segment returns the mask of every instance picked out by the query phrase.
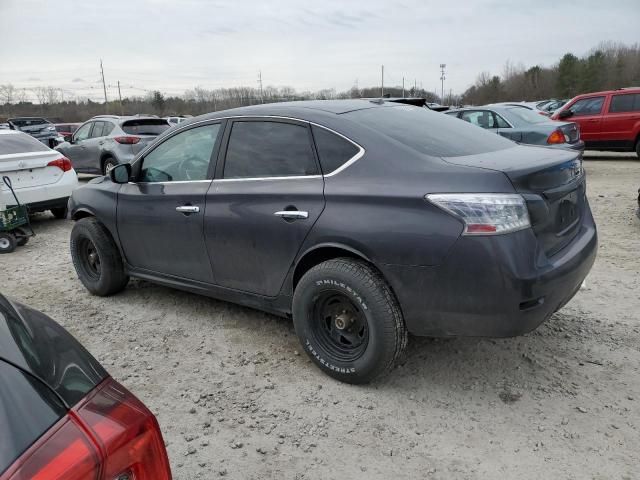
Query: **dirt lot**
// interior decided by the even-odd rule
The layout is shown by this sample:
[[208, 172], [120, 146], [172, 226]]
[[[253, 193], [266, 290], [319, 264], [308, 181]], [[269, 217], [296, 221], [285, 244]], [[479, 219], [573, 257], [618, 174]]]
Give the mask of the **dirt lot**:
[[511, 339], [411, 339], [406, 357], [392, 374], [373, 385], [361, 387], [343, 385], [321, 374], [302, 352], [289, 321], [244, 308], [134, 280], [123, 293], [108, 299], [89, 296], [77, 279], [69, 258], [68, 239], [72, 224], [43, 214], [33, 217], [38, 236], [11, 255], [0, 256], [0, 291], [51, 315], [73, 333], [117, 379], [134, 391], [156, 414], [164, 431], [175, 479], [230, 478], [327, 479], [331, 478], [536, 479], [640, 479], [640, 221], [635, 215], [635, 196], [640, 183], [640, 162], [633, 156], [588, 156], [589, 195], [600, 233], [600, 254], [583, 290], [547, 323], [527, 336]]

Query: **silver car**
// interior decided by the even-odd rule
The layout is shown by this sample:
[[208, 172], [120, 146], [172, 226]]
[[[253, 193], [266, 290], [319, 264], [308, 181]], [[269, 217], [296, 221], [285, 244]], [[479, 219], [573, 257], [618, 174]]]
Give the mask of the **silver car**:
[[70, 140], [59, 145], [56, 149], [70, 159], [75, 170], [80, 173], [99, 174], [105, 174], [116, 165], [128, 162], [161, 133], [171, 127], [166, 119], [146, 116], [125, 116], [101, 115], [92, 118], [80, 126], [74, 133]]
[[50, 148], [53, 148], [64, 140], [63, 139], [56, 130], [54, 125], [47, 119], [40, 117], [17, 117], [8, 119], [9, 128], [13, 130], [21, 131], [35, 138]]

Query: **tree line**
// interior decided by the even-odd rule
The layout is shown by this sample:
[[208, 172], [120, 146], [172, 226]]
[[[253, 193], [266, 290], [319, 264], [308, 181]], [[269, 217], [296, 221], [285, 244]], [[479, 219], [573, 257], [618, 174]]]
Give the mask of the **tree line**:
[[[450, 95], [441, 100], [435, 93], [418, 88], [385, 87], [384, 95], [422, 97], [431, 102], [439, 102], [450, 105], [476, 105], [504, 101], [517, 101], [553, 98], [570, 98], [580, 93], [631, 86], [640, 86], [640, 46], [609, 43], [602, 43], [582, 57], [567, 52], [556, 64], [546, 67], [538, 65], [527, 68], [522, 64], [506, 63], [502, 75], [495, 75], [488, 72], [481, 72], [475, 83], [461, 95]], [[50, 86], [37, 87], [34, 91], [37, 102], [26, 101], [24, 90], [10, 84], [0, 85], [0, 121], [13, 116], [44, 116], [54, 121], [67, 122], [81, 122], [93, 116], [104, 113], [123, 115], [137, 114], [170, 115], [195, 115], [249, 105], [287, 101], [321, 99], [376, 98], [382, 94], [380, 86], [361, 88], [354, 86], [348, 90], [339, 92], [334, 89], [324, 89], [316, 91], [299, 91], [289, 86], [264, 88], [242, 87], [211, 89], [196, 87], [179, 96], [168, 96], [159, 91], [152, 91], [143, 96], [123, 98], [122, 102], [112, 100], [106, 103], [79, 99], [63, 101], [60, 89]]]
[[516, 65], [507, 60], [501, 76], [485, 72], [480, 73], [475, 83], [462, 94], [460, 101], [464, 104], [479, 105], [504, 101], [529, 101], [554, 98], [559, 99], [571, 98], [578, 94], [640, 85], [640, 48], [638, 44], [628, 45], [604, 42], [580, 58], [570, 52], [563, 55], [557, 63], [548, 67], [537, 65], [527, 68], [522, 64]]

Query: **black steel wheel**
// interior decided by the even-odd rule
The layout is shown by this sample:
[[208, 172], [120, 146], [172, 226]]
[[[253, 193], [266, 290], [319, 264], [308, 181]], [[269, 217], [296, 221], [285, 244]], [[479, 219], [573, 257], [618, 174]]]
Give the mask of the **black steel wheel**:
[[85, 287], [94, 295], [107, 296], [118, 292], [125, 288], [129, 280], [124, 268], [124, 264], [118, 248], [108, 230], [93, 217], [89, 217], [78, 220], [71, 231], [70, 247], [73, 263], [79, 278]]
[[366, 317], [360, 308], [348, 297], [338, 290], [329, 290], [321, 293], [311, 306], [311, 329], [316, 340], [325, 350], [331, 353], [334, 358], [346, 361], [357, 359], [365, 351], [368, 341], [368, 325]]
[[407, 345], [407, 332], [398, 302], [386, 281], [372, 265], [360, 260], [349, 258], [336, 258], [316, 265], [304, 274], [295, 288], [292, 311], [296, 333], [306, 352], [315, 364], [328, 375], [341, 381], [355, 384], [366, 383], [389, 371]]

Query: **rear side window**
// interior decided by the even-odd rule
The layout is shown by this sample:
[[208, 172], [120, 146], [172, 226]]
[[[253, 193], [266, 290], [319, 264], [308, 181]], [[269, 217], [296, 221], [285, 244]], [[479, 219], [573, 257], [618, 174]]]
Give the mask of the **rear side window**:
[[318, 170], [312, 150], [309, 133], [306, 127], [289, 123], [258, 121], [240, 121], [233, 124], [226, 155], [224, 170], [224, 178], [282, 177], [291, 176], [302, 176], [318, 174]]
[[575, 102], [569, 109], [577, 116], [586, 115], [596, 115], [601, 112], [604, 101], [604, 96], [594, 97], [589, 98], [581, 99]]
[[50, 150], [43, 143], [28, 135], [20, 133], [21, 134], [0, 134], [0, 155], [14, 154], [21, 153], [43, 151]]
[[57, 421], [66, 414], [66, 409], [52, 392], [40, 382], [0, 359], [0, 434], [2, 438], [0, 442], [0, 475], [34, 442], [43, 434]]
[[325, 175], [335, 171], [359, 153], [360, 149], [351, 142], [340, 136], [335, 134], [324, 128], [313, 125], [312, 130], [322, 170]]
[[609, 112], [614, 113], [629, 112], [636, 111], [640, 111], [640, 94], [622, 94], [620, 95], [613, 95], [612, 97], [611, 104], [609, 108]]
[[493, 133], [468, 124], [453, 117], [419, 107], [409, 106], [399, 106], [395, 107], [376, 107], [355, 111], [345, 114], [349, 119], [354, 120], [380, 134], [396, 141], [418, 152], [432, 156], [447, 157], [452, 157], [484, 153], [513, 148], [513, 142]]
[[166, 120], [162, 119], [136, 119], [125, 121], [122, 125], [122, 130], [129, 135], [158, 135], [168, 129], [170, 126]]

